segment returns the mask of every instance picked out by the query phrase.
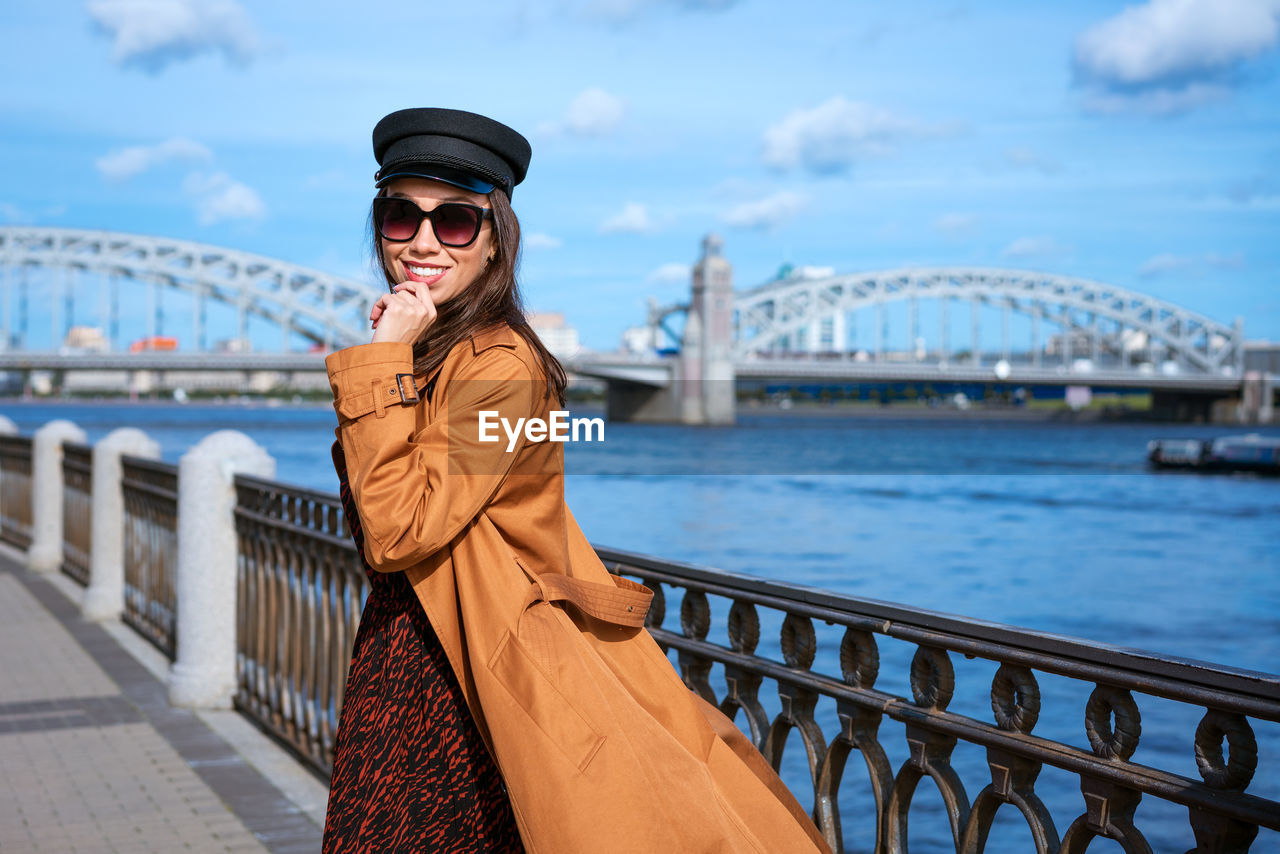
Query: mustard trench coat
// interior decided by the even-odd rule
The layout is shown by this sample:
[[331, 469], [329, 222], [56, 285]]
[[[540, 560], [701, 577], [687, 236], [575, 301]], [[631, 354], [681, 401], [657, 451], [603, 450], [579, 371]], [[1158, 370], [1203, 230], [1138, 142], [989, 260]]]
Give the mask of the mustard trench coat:
[[499, 427], [496, 442], [483, 441], [480, 412], [496, 413], [514, 426], [517, 418], [548, 418], [551, 407], [537, 360], [523, 338], [503, 324], [456, 345], [435, 377], [431, 397], [415, 402], [411, 346], [399, 343], [372, 343], [334, 352], [326, 360], [338, 418], [335, 464], [344, 465], [365, 532], [365, 558], [377, 572], [405, 571], [444, 649], [482, 734], [503, 776], [526, 850], [532, 854], [718, 852], [773, 854], [830, 851], [812, 821], [750, 742], [723, 714], [688, 690], [642, 623], [652, 592], [608, 573], [569, 512], [563, 498], [563, 444], [520, 436], [508, 452], [508, 435]]

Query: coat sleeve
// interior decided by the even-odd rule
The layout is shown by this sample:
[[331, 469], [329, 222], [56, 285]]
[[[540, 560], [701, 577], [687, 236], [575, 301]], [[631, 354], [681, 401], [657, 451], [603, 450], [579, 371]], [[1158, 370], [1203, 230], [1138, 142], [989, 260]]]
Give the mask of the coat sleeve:
[[[377, 343], [356, 346], [330, 355], [327, 363], [351, 489], [365, 534], [365, 558], [376, 571], [397, 572], [421, 562], [453, 540], [490, 503], [526, 444], [522, 429], [512, 444], [499, 419], [511, 424], [541, 413], [543, 383], [537, 383], [525, 363], [508, 348], [493, 346], [467, 358], [451, 377], [434, 420], [419, 430], [415, 405], [401, 404], [395, 375], [411, 373], [412, 352], [408, 344]], [[486, 432], [479, 429], [482, 413], [490, 427]]]

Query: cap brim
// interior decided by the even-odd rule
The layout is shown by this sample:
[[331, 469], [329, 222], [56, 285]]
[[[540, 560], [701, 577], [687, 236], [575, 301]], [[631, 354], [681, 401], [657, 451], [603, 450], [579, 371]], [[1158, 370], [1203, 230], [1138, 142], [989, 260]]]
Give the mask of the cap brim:
[[405, 177], [416, 177], [440, 181], [473, 192], [487, 195], [495, 189], [496, 185], [470, 173], [436, 164], [408, 164], [395, 167], [386, 174], [378, 173], [375, 177], [375, 187], [380, 188], [395, 179]]

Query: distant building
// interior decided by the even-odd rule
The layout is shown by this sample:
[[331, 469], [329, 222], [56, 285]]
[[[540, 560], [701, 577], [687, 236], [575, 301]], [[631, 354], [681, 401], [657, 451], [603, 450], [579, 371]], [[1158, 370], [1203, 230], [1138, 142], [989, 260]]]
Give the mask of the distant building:
[[782, 281], [791, 279], [814, 280], [832, 277], [835, 273], [835, 267], [806, 265], [798, 266], [789, 262], [782, 265], [775, 275], [775, 281]]
[[654, 339], [654, 327], [645, 325], [629, 327], [622, 332], [620, 347], [623, 352], [631, 354], [652, 354], [658, 345]]
[[1264, 341], [1245, 342], [1244, 367], [1246, 371], [1258, 371], [1280, 377], [1280, 343]]
[[562, 313], [540, 313], [536, 312], [527, 314], [526, 319], [543, 344], [556, 357], [569, 357], [575, 355], [582, 349], [576, 328], [568, 325]]
[[109, 350], [109, 343], [100, 328], [89, 326], [72, 326], [64, 338], [63, 345], [64, 352], [85, 353], [101, 353]]

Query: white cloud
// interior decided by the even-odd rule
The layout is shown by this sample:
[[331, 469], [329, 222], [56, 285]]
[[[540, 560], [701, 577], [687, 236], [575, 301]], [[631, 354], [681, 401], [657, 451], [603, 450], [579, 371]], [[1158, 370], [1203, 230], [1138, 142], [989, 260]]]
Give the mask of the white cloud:
[[195, 201], [198, 220], [203, 226], [229, 220], [259, 220], [266, 216], [265, 204], [255, 190], [222, 172], [210, 174], [194, 173], [188, 176], [184, 184], [184, 191]]
[[1152, 0], [1129, 7], [1082, 32], [1075, 41], [1074, 64], [1078, 77], [1091, 91], [1085, 105], [1099, 111], [1115, 112], [1127, 109], [1150, 113], [1180, 112], [1229, 94], [1228, 77], [1237, 66], [1273, 48], [1280, 39], [1280, 0]]
[[207, 52], [221, 53], [232, 64], [245, 65], [258, 51], [258, 36], [246, 11], [234, 0], [89, 0], [85, 8], [98, 30], [112, 40], [112, 60], [123, 66], [134, 66], [151, 73], [158, 73], [171, 63], [188, 59]]
[[1005, 153], [1005, 161], [1011, 166], [1036, 170], [1046, 174], [1057, 174], [1061, 169], [1061, 164], [1054, 160], [1039, 153], [1032, 149], [1024, 147], [1009, 148]]
[[10, 202], [0, 202], [0, 221], [6, 222], [16, 225], [29, 225], [39, 222], [43, 222], [64, 216], [67, 212], [67, 206], [62, 204], [46, 206], [38, 210], [30, 210]]
[[15, 204], [8, 202], [0, 202], [0, 219], [13, 224], [28, 224], [32, 222], [33, 218], [26, 210]]
[[726, 211], [723, 218], [727, 224], [739, 228], [759, 230], [773, 230], [808, 207], [808, 199], [800, 193], [784, 190], [763, 198], [738, 204]]
[[1071, 253], [1071, 247], [1062, 244], [1050, 237], [1022, 237], [1015, 240], [1002, 250], [1001, 256], [1012, 259], [1028, 259], [1057, 257]]
[[175, 137], [152, 146], [132, 146], [112, 151], [96, 160], [95, 166], [103, 177], [115, 181], [124, 181], [165, 163], [176, 162], [198, 162], [212, 160], [212, 153], [206, 146], [186, 138]]
[[1227, 189], [1227, 196], [1230, 200], [1242, 205], [1246, 205], [1258, 198], [1275, 197], [1277, 188], [1280, 188], [1280, 183], [1265, 174], [1257, 174], [1248, 178], [1233, 182]]
[[564, 121], [564, 126], [569, 132], [582, 136], [603, 136], [613, 131], [622, 120], [626, 108], [624, 100], [599, 88], [589, 88], [578, 95], [570, 102]]
[[652, 230], [653, 224], [645, 205], [628, 201], [622, 209], [605, 220], [600, 227], [601, 233], [642, 233]]
[[541, 124], [537, 132], [546, 135], [565, 133], [581, 137], [601, 137], [609, 135], [618, 127], [626, 113], [627, 105], [624, 99], [597, 87], [592, 87], [581, 92], [573, 98], [562, 118]]
[[1231, 270], [1242, 269], [1245, 265], [1243, 253], [1234, 253], [1227, 255], [1216, 253], [1206, 253], [1202, 255], [1181, 255], [1169, 253], [1162, 253], [1151, 257], [1140, 266], [1138, 273], [1142, 278], [1151, 278], [1170, 273], [1185, 272], [1200, 274], [1210, 269], [1219, 270]]
[[1186, 112], [1200, 106], [1224, 99], [1231, 94], [1231, 89], [1224, 85], [1208, 83], [1189, 83], [1175, 88], [1154, 88], [1125, 91], [1114, 91], [1097, 88], [1090, 90], [1083, 102], [1085, 108], [1095, 113], [1116, 115], [1121, 114], [1133, 114], [1160, 116]]
[[945, 235], [956, 237], [971, 234], [977, 229], [979, 218], [975, 213], [965, 213], [954, 212], [941, 215], [933, 223], [934, 228]]
[[624, 23], [649, 10], [664, 7], [673, 7], [680, 10], [714, 12], [727, 10], [738, 4], [739, 0], [585, 0], [582, 10], [588, 18], [615, 23]]
[[522, 242], [525, 247], [532, 250], [538, 250], [557, 249], [564, 245], [562, 240], [553, 236], [543, 233], [537, 232], [533, 232], [526, 235], [522, 238]]
[[763, 139], [763, 159], [767, 165], [780, 169], [804, 168], [816, 174], [833, 174], [847, 171], [858, 157], [890, 154], [898, 142], [906, 139], [938, 134], [943, 128], [926, 126], [914, 120], [899, 116], [886, 109], [862, 102], [851, 102], [839, 95], [811, 109], [797, 109], [767, 129]]
[[355, 182], [352, 175], [346, 171], [338, 169], [330, 169], [308, 175], [301, 184], [304, 188], [324, 191], [329, 190], [340, 190], [353, 188], [357, 186], [363, 188], [363, 182]]
[[690, 281], [691, 273], [691, 267], [687, 263], [671, 262], [663, 264], [649, 273], [646, 277], [646, 281], [655, 284], [667, 284], [686, 283]]

